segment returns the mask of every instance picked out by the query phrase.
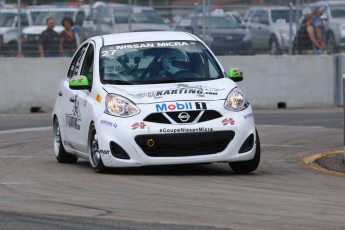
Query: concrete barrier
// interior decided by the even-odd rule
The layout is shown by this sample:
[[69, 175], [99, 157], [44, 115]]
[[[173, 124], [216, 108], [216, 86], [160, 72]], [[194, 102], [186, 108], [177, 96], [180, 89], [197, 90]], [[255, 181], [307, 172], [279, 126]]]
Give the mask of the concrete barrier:
[[[223, 64], [224, 68], [237, 67], [242, 69], [245, 77], [243, 81], [238, 83], [240, 87], [244, 92], [254, 108], [277, 108], [278, 103], [285, 103], [286, 107], [290, 108], [309, 107], [329, 107], [342, 105], [342, 73], [345, 68], [345, 57], [341, 56], [257, 56], [220, 56], [219, 60]], [[1, 72], [0, 79], [0, 94], [1, 98], [0, 103], [0, 113], [12, 113], [10, 112], [22, 113], [29, 112], [31, 108], [35, 107], [47, 112], [51, 112], [58, 90], [58, 85], [62, 78], [66, 75], [71, 58], [1, 58], [0, 65]]]
[[242, 69], [244, 76], [244, 80], [238, 84], [245, 94], [247, 98], [255, 108], [277, 108], [279, 103], [284, 104], [289, 108], [308, 107], [330, 107], [335, 105], [334, 101], [335, 89], [335, 57], [331, 56], [248, 56], [232, 57], [228, 56], [219, 58], [224, 68], [235, 67]]

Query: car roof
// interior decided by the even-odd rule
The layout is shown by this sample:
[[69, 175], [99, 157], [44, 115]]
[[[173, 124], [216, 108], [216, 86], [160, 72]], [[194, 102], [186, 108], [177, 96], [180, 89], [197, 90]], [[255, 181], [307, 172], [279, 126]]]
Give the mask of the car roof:
[[61, 7], [49, 6], [43, 7], [31, 6], [27, 8], [29, 11], [42, 12], [52, 11], [53, 12], [63, 12], [70, 11], [75, 12], [81, 10], [79, 7]]
[[289, 10], [291, 8], [288, 6], [253, 6], [255, 7], [250, 7], [249, 10], [257, 10], [261, 9], [262, 11], [262, 9], [269, 10], [287, 10], [285, 9]]
[[339, 1], [338, 1], [332, 0], [334, 1], [321, 1], [309, 4], [309, 5], [314, 6], [319, 6], [324, 5], [322, 6], [327, 5], [344, 5], [345, 3], [343, 0]]
[[[0, 8], [0, 12], [7, 13], [18, 13], [18, 8]], [[23, 12], [24, 10], [25, 12], [25, 8], [24, 8], [19, 9]]]
[[198, 39], [193, 35], [185, 32], [173, 31], [154, 31], [152, 32], [135, 32], [121, 33], [111, 34], [93, 37], [94, 40], [99, 40], [99, 39], [103, 40], [103, 45], [105, 46], [119, 44], [132, 43], [137, 42], [160, 41], [193, 41], [197, 41]]

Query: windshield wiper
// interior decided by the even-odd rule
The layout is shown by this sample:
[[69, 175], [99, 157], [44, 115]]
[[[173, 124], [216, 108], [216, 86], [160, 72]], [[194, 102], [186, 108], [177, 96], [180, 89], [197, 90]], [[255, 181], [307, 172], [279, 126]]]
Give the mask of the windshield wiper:
[[125, 85], [132, 85], [132, 83], [122, 80], [103, 80], [103, 83], [108, 84]]

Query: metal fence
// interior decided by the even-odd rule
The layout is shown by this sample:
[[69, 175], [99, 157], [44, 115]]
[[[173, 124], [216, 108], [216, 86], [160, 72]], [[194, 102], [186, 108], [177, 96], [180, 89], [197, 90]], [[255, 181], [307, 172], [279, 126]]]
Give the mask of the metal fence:
[[[80, 1], [66, 3], [34, 0], [24, 1], [17, 0], [9, 3], [0, 0], [0, 56], [6, 57], [21, 56], [29, 57], [50, 56], [70, 56], [76, 48], [73, 44], [73, 39], [64, 32], [65, 28], [62, 24], [62, 20], [67, 17], [73, 19], [73, 25], [72, 29], [77, 46], [86, 39], [92, 36], [104, 34], [137, 31], [173, 30], [186, 31], [194, 34], [201, 38], [217, 55], [292, 54], [297, 53], [294, 41], [300, 24], [302, 15], [307, 12], [305, 4], [311, 2], [306, 0], [297, 0], [287, 3], [287, 1], [280, 1], [246, 0], [247, 4], [243, 5], [244, 1], [230, 0], [174, 1], [170, 0], [156, 1], [151, 0], [145, 1], [135, 0], [117, 1], [117, 3], [90, 1], [86, 2]], [[336, 46], [335, 42], [342, 40], [334, 37], [328, 53], [341, 52], [340, 46]], [[55, 22], [54, 33], [47, 33], [47, 18], [53, 18]], [[345, 2], [343, 9], [345, 25]], [[269, 6], [264, 3], [277, 3]]]

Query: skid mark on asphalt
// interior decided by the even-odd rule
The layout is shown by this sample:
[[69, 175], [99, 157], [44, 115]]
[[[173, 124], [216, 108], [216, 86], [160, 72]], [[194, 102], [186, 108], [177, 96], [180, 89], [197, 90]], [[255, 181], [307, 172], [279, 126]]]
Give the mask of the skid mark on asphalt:
[[345, 173], [341, 172], [334, 171], [321, 167], [318, 163], [317, 165], [316, 161], [324, 157], [337, 154], [343, 154], [344, 152], [344, 150], [334, 150], [336, 151], [331, 151], [327, 152], [319, 153], [307, 156], [300, 157], [298, 162], [303, 166], [313, 169], [325, 174], [334, 176], [345, 177]]

